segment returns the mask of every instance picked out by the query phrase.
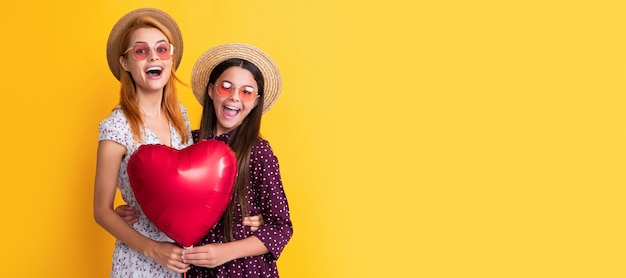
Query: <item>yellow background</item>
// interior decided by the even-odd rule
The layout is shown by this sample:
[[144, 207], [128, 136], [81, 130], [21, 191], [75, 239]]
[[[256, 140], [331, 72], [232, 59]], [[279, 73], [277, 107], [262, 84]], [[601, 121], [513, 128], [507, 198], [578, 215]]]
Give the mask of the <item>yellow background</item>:
[[[258, 45], [275, 59], [283, 73], [284, 91], [275, 106], [264, 118], [262, 131], [278, 155], [296, 232], [278, 262], [282, 277], [625, 277], [626, 243], [624, 188], [626, 184], [626, 6], [619, 1], [333, 1], [139, 1], [117, 0], [109, 1], [5, 1], [0, 9], [3, 37], [1, 45], [2, 85], [0, 116], [2, 121], [0, 182], [2, 186], [2, 268], [0, 276], [57, 277], [107, 277], [114, 239], [94, 222], [91, 210], [98, 124], [117, 102], [119, 85], [106, 65], [105, 46], [110, 27], [126, 12], [139, 7], [156, 7], [166, 11], [178, 21], [184, 37], [184, 56], [177, 74], [188, 81], [194, 61], [207, 49], [221, 43], [238, 41]], [[181, 100], [189, 110], [193, 127], [198, 128], [201, 109], [188, 87], [179, 86]]]

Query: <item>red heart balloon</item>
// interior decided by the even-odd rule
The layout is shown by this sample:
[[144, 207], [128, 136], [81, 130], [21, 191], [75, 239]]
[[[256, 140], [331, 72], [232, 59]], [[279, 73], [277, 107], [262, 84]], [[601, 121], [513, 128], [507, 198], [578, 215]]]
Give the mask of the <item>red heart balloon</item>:
[[180, 151], [164, 145], [142, 145], [130, 158], [128, 164], [128, 173], [131, 186], [138, 202], [146, 216], [163, 232], [178, 244], [185, 247], [191, 246], [200, 241], [205, 234], [218, 222], [231, 199], [237, 172], [237, 161], [234, 151], [226, 144], [217, 140], [202, 140]]

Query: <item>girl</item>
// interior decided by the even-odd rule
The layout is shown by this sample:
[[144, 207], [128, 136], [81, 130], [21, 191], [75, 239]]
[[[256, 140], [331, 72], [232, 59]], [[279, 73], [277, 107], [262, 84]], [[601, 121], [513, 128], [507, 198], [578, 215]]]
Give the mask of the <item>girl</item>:
[[[228, 143], [237, 155], [239, 174], [236, 181], [234, 195], [220, 222], [206, 235], [200, 245], [183, 251], [182, 261], [192, 265], [186, 277], [278, 277], [276, 262], [292, 235], [293, 231], [287, 199], [282, 184], [278, 161], [267, 141], [259, 136], [262, 115], [270, 109], [280, 95], [281, 79], [278, 69], [272, 59], [261, 50], [251, 45], [235, 43], [217, 46], [204, 53], [196, 63], [192, 71], [192, 88], [196, 97], [203, 106], [201, 126], [196, 139], [216, 139]], [[261, 214], [265, 223], [254, 232], [240, 224], [245, 216]]]

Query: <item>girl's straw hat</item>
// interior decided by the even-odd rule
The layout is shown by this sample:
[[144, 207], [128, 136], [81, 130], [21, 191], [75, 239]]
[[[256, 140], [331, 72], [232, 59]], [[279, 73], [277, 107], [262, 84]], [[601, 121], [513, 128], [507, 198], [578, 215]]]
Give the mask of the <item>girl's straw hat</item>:
[[123, 16], [113, 27], [108, 38], [106, 51], [109, 68], [115, 77], [119, 80], [121, 68], [119, 64], [119, 58], [122, 53], [120, 53], [119, 44], [127, 30], [135, 23], [137, 19], [143, 16], [150, 16], [165, 26], [170, 31], [173, 38], [172, 44], [174, 47], [174, 68], [177, 69], [181, 61], [183, 52], [183, 41], [181, 32], [177, 24], [173, 18], [166, 13], [160, 10], [152, 8], [141, 8], [132, 11]]
[[197, 61], [192, 70], [191, 83], [193, 92], [200, 104], [203, 105], [208, 84], [208, 80], [211, 72], [219, 63], [232, 58], [242, 59], [250, 62], [260, 69], [264, 79], [264, 98], [263, 113], [267, 113], [277, 100], [280, 94], [282, 85], [280, 73], [277, 66], [269, 55], [256, 47], [248, 44], [238, 43], [229, 43], [220, 45], [210, 49], [203, 54]]

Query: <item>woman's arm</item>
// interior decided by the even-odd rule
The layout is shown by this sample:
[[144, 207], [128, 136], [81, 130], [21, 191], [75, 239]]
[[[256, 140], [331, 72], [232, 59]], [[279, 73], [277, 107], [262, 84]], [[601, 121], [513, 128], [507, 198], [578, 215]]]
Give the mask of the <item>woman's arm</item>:
[[[119, 206], [115, 209], [115, 213], [119, 215], [128, 225], [132, 225], [138, 221], [139, 216], [138, 212], [128, 205], [124, 204]], [[258, 230], [260, 226], [264, 225], [264, 220], [261, 214], [254, 216], [244, 217], [243, 222], [242, 220], [242, 225], [249, 226], [251, 231], [254, 232]]]
[[98, 143], [96, 174], [94, 190], [94, 217], [96, 222], [116, 238], [127, 245], [143, 254], [152, 258], [160, 264], [170, 269], [179, 273], [185, 272], [189, 269], [189, 265], [180, 261], [180, 255], [183, 249], [171, 243], [154, 241], [142, 235], [130, 227], [113, 209], [117, 181], [122, 158], [126, 151], [125, 147], [113, 141], [107, 140], [103, 140]]

